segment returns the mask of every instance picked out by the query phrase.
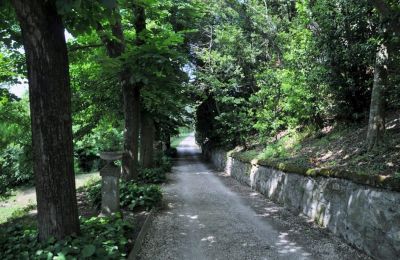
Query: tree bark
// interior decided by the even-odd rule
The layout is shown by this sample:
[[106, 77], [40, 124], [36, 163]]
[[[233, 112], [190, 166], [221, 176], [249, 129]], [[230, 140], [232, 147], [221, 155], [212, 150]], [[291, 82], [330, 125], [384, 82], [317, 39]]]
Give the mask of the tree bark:
[[[130, 71], [127, 69], [121, 73], [120, 77], [122, 86], [124, 119], [125, 126], [124, 133], [124, 154], [122, 160], [122, 175], [124, 179], [129, 180], [137, 178], [138, 172], [138, 146], [140, 119], [136, 114], [140, 114], [140, 94], [134, 84], [130, 83]], [[112, 58], [116, 58], [122, 55], [125, 50], [125, 41], [119, 14], [117, 14], [118, 19], [111, 26], [112, 36], [115, 38], [109, 39], [99, 23], [97, 30], [100, 37], [107, 51], [108, 56]], [[113, 12], [120, 12], [117, 8]]]
[[138, 175], [139, 157], [138, 159], [139, 143], [140, 115], [140, 92], [138, 88], [134, 85], [130, 84], [123, 84], [124, 113], [125, 115], [125, 141], [124, 145], [125, 151], [123, 158], [123, 178], [126, 180], [132, 180], [137, 179]]
[[171, 140], [170, 133], [167, 133], [165, 139], [165, 143], [166, 151], [169, 151], [171, 148]]
[[[139, 82], [132, 85], [133, 93], [131, 97], [133, 106], [130, 112], [132, 117], [131, 128], [132, 126], [132, 134], [131, 138], [132, 142], [132, 155], [131, 155], [133, 159], [132, 164], [131, 171], [124, 174], [125, 180], [136, 180], [138, 177], [138, 150], [140, 130], [140, 106], [141, 108], [140, 93], [142, 86], [143, 88], [143, 83]], [[142, 32], [146, 29], [146, 24], [145, 11], [143, 7], [135, 3], [133, 6], [135, 18], [134, 21], [134, 25], [136, 32], [136, 45], [140, 46], [144, 44], [144, 40], [140, 37]]]
[[376, 54], [376, 59], [374, 71], [374, 76], [373, 85], [370, 108], [369, 122], [368, 127], [367, 140], [368, 150], [371, 150], [381, 145], [383, 137], [385, 130], [385, 112], [384, 108], [385, 98], [385, 90], [387, 82], [387, 72], [388, 54], [387, 47], [383, 44], [379, 46]]
[[60, 239], [66, 236], [80, 233], [73, 165], [72, 125], [71, 112], [71, 96], [67, 49], [64, 34], [64, 28], [61, 18], [58, 14], [54, 1], [28, 0], [12, 0], [20, 24], [27, 62], [29, 87], [34, 164], [34, 170], [36, 181], [39, 239], [44, 240], [52, 236]]
[[150, 114], [145, 112], [142, 112], [141, 119], [141, 127], [140, 150], [140, 159], [141, 165], [145, 168], [149, 168], [153, 167], [154, 159], [154, 148], [155, 132], [155, 128], [154, 121]]

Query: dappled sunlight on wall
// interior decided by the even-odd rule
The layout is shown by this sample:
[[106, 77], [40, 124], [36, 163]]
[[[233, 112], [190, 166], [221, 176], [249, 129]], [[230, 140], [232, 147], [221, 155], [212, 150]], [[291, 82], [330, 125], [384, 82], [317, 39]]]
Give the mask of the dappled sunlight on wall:
[[[400, 253], [400, 227], [399, 223], [400, 215], [400, 193], [360, 185], [344, 179], [321, 177], [310, 177], [291, 173], [287, 173], [268, 167], [243, 162], [228, 156], [222, 151], [213, 151], [211, 158], [214, 164], [223, 169], [231, 176], [241, 182], [250, 186], [272, 200], [281, 204], [297, 214], [303, 214], [319, 225], [340, 236], [356, 247], [379, 259], [396, 259]], [[296, 249], [295, 244], [281, 252], [289, 252]], [[271, 212], [266, 212], [261, 217], [269, 216]], [[284, 238], [279, 243], [285, 244]]]

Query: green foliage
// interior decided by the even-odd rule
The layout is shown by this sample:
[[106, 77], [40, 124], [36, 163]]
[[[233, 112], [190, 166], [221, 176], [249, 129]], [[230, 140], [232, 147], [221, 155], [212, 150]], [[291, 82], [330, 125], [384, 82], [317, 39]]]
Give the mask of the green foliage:
[[8, 81], [14, 77], [16, 76], [14, 72], [9, 69], [11, 64], [10, 60], [1, 53], [0, 54], [0, 82]]
[[33, 181], [32, 164], [32, 153], [28, 101], [26, 98], [20, 99], [14, 96], [4, 89], [0, 89], [0, 194], [4, 194], [10, 189], [19, 185]]
[[118, 129], [113, 128], [110, 128], [106, 129], [96, 129], [95, 136], [90, 136], [92, 137], [92, 141], [96, 143], [97, 150], [98, 149], [102, 151], [121, 151], [122, 149], [123, 135], [122, 131], [118, 131]]
[[123, 151], [123, 135], [121, 123], [120, 121], [113, 120], [106, 117], [98, 121], [97, 126], [92, 129], [85, 135], [79, 140], [75, 140], [74, 144], [76, 168], [76, 173], [81, 171], [86, 172], [97, 170], [103, 165], [99, 157], [100, 152], [107, 151]]
[[141, 185], [133, 182], [122, 182], [120, 186], [121, 207], [127, 208], [131, 210], [137, 207], [143, 207], [149, 210], [159, 204], [162, 198], [162, 193], [160, 188], [158, 185], [150, 184]]
[[166, 181], [166, 173], [163, 168], [141, 168], [139, 172], [139, 181], [145, 183], [162, 183]]
[[186, 133], [181, 133], [178, 135], [171, 138], [171, 147], [174, 148], [178, 147], [181, 142], [186, 138], [188, 137], [191, 132], [184, 132]]
[[32, 181], [33, 177], [32, 170], [32, 164], [31, 151], [29, 150], [30, 146], [23, 147], [20, 145], [9, 145], [5, 149], [0, 151], [0, 194], [3, 194], [12, 188], [22, 184], [25, 184]]
[[172, 162], [171, 157], [167, 156], [162, 153], [158, 153], [160, 154], [156, 155], [155, 164], [156, 166], [161, 168], [165, 173], [171, 172], [172, 166]]
[[[127, 182], [122, 180], [120, 183], [120, 203], [121, 207], [127, 209], [132, 210], [137, 207], [143, 207], [147, 209], [151, 209], [159, 204], [162, 198], [162, 194], [161, 190], [158, 185], [150, 184], [138, 184], [132, 181]], [[93, 181], [82, 188], [95, 207], [100, 208], [101, 204], [101, 181]]]
[[101, 180], [91, 180], [82, 187], [79, 190], [84, 192], [87, 196], [87, 197], [94, 206], [98, 209], [100, 209], [101, 205]]
[[[161, 191], [157, 189], [155, 185], [147, 185], [150, 184], [158, 184], [166, 181], [166, 173], [170, 172], [172, 167], [171, 159], [161, 153], [157, 153], [154, 163], [155, 163], [155, 168], [139, 168], [138, 184], [134, 184], [133, 182], [128, 182], [121, 181], [120, 190], [121, 207], [129, 207], [133, 208], [137, 206], [143, 206], [147, 208], [151, 208], [156, 205], [160, 199]], [[101, 205], [101, 181], [97, 180], [92, 180], [87, 183], [83, 189], [92, 203], [99, 209]], [[124, 198], [123, 194], [132, 194]], [[139, 197], [143, 195], [143, 199]], [[147, 198], [153, 196], [155, 198]]]
[[78, 237], [68, 237], [63, 240], [58, 241], [52, 238], [44, 242], [38, 242], [37, 238], [38, 232], [35, 226], [31, 225], [24, 225], [16, 224], [5, 229], [0, 235], [0, 249], [4, 259], [89, 259], [119, 259], [127, 257], [129, 244], [128, 239], [133, 231], [133, 227], [131, 223], [117, 216], [107, 218], [99, 217], [94, 217], [87, 219], [81, 218], [81, 235]]
[[274, 142], [267, 144], [266, 148], [263, 151], [258, 157], [258, 159], [286, 158], [289, 157], [301, 148], [301, 142], [309, 135], [309, 131], [299, 132], [295, 131], [291, 131], [280, 139]]
[[31, 203], [21, 208], [19, 208], [12, 212], [11, 216], [6, 220], [8, 221], [12, 221], [21, 218], [25, 216], [31, 211], [36, 209], [37, 208], [36, 204]]
[[[307, 127], [319, 129], [333, 122], [360, 121], [367, 118], [368, 114], [374, 71], [375, 55], [378, 44], [384, 42], [393, 47], [390, 55], [392, 62], [385, 98], [391, 108], [398, 109], [399, 105], [398, 90], [398, 47], [398, 40], [390, 33], [381, 34], [379, 28], [390, 28], [387, 22], [370, 2], [353, 0], [349, 1], [310, 0], [286, 1], [251, 1], [215, 1], [210, 4], [207, 15], [199, 28], [198, 41], [193, 49], [196, 56], [195, 80], [190, 83], [202, 103], [197, 108], [196, 138], [202, 144], [209, 143], [231, 147], [235, 145], [249, 145], [254, 139], [259, 143], [268, 141], [282, 131]], [[394, 5], [390, 5], [393, 10], [397, 10]]]

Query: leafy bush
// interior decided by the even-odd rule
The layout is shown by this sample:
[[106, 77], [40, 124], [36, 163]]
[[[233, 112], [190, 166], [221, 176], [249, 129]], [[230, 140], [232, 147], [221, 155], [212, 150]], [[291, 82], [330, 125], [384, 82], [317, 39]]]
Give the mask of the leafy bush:
[[[123, 128], [120, 121], [108, 118], [104, 118], [99, 122], [97, 126], [81, 137], [74, 140], [74, 149], [76, 161], [76, 168], [75, 172], [87, 172], [99, 170], [103, 166], [103, 162], [99, 159], [99, 153], [105, 151], [121, 151], [123, 148]], [[79, 131], [85, 127], [80, 128], [77, 126], [75, 131], [79, 136]]]
[[28, 99], [26, 96], [21, 99], [10, 93], [4, 89], [0, 89], [0, 194], [4, 194], [10, 189], [18, 185], [25, 184], [33, 179], [31, 135], [29, 109], [29, 104]]
[[87, 258], [96, 259], [118, 259], [126, 257], [130, 246], [128, 238], [133, 231], [133, 227], [131, 223], [117, 216], [106, 218], [94, 217], [87, 219], [81, 218], [81, 236], [77, 237], [72, 236], [60, 241], [56, 241], [56, 239], [52, 238], [44, 242], [38, 242], [37, 238], [38, 232], [36, 227], [32, 225], [27, 226], [17, 224], [7, 228], [0, 233], [0, 249], [3, 259], [83, 259]]
[[88, 198], [94, 206], [98, 209], [100, 209], [101, 205], [101, 180], [91, 180], [78, 190], [80, 191], [81, 190], [86, 194]]
[[160, 153], [156, 155], [155, 162], [156, 167], [152, 168], [143, 168], [139, 170], [139, 181], [143, 183], [161, 183], [166, 181], [166, 173], [171, 171], [172, 167], [172, 165], [171, 158], [162, 154], [163, 153]]
[[160, 183], [165, 182], [166, 178], [166, 174], [163, 168], [143, 168], [145, 169], [140, 169], [139, 176], [139, 178], [140, 182], [147, 183]]
[[[150, 209], [156, 206], [161, 201], [162, 197], [162, 193], [158, 185], [150, 184], [138, 184], [131, 181], [121, 181], [120, 186], [120, 204], [122, 208], [126, 208], [131, 210], [139, 206], [147, 208], [145, 209]], [[83, 188], [91, 202], [99, 209], [101, 206], [101, 181], [94, 181], [83, 187]]]
[[145, 209], [150, 209], [158, 205], [162, 198], [162, 193], [160, 188], [158, 185], [150, 184], [143, 185], [139, 185], [133, 182], [123, 182], [120, 186], [120, 199], [121, 207], [125, 208], [129, 208], [131, 210], [139, 206], [147, 208]]
[[10, 189], [19, 185], [28, 183], [33, 180], [32, 160], [30, 157], [30, 146], [12, 145], [8, 145], [4, 150], [0, 151], [0, 194], [4, 194]]
[[155, 164], [156, 166], [161, 168], [165, 173], [168, 172], [170, 172], [172, 168], [172, 163], [171, 158], [160, 153], [160, 154], [156, 156]]
[[283, 158], [288, 156], [292, 153], [295, 152], [301, 148], [301, 141], [305, 139], [309, 134], [309, 131], [299, 132], [292, 130], [287, 133], [287, 135], [276, 141], [267, 145], [267, 146], [262, 153], [260, 159], [275, 158]]
[[123, 135], [122, 126], [118, 126], [120, 122], [109, 122], [105, 120], [102, 120], [97, 127], [93, 129], [89, 134], [85, 135], [82, 139], [75, 142], [75, 150], [84, 150], [88, 154], [97, 154], [102, 151], [118, 151], [122, 149], [123, 139]]

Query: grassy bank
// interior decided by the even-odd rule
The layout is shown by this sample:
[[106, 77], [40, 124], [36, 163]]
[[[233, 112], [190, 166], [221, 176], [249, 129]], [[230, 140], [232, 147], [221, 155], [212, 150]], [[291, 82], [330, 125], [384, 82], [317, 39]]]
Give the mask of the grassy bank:
[[392, 189], [400, 189], [400, 163], [400, 119], [398, 116], [390, 117], [387, 123], [387, 129], [385, 139], [386, 143], [377, 149], [370, 151], [366, 150], [366, 135], [367, 129], [364, 124], [342, 125], [327, 127], [318, 132], [296, 131], [289, 131], [282, 133], [280, 137], [266, 145], [255, 145], [248, 149], [232, 151], [232, 156], [240, 160], [259, 164], [276, 168], [285, 171], [314, 176], [328, 176], [349, 179], [359, 183]]

